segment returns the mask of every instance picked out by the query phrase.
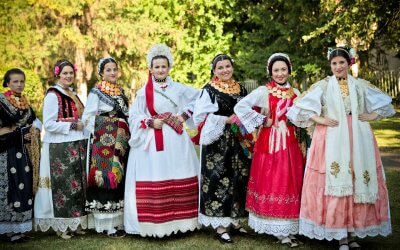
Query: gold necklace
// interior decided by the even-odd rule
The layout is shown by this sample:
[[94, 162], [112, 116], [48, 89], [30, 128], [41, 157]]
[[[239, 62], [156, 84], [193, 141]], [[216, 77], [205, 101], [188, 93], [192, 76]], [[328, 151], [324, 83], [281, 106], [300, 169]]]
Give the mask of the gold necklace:
[[216, 77], [214, 78], [213, 78], [210, 84], [212, 86], [219, 91], [223, 93], [230, 94], [240, 94], [241, 90], [240, 85], [239, 83], [232, 79], [225, 81], [220, 80], [220, 79]]
[[345, 78], [338, 78], [338, 82], [341, 93], [342, 98], [343, 97], [347, 97], [349, 95], [349, 91], [347, 79]]
[[18, 109], [23, 109], [21, 110], [29, 109], [29, 103], [25, 96], [21, 95], [17, 95], [10, 90], [4, 94], [9, 103], [13, 106]]

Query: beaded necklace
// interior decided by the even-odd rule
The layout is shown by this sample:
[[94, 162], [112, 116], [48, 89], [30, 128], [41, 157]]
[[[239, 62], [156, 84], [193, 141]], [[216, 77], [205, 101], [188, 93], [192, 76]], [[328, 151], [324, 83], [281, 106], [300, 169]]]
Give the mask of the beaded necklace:
[[10, 90], [4, 93], [4, 94], [9, 103], [16, 108], [24, 110], [29, 109], [29, 103], [25, 96], [24, 96], [20, 94], [16, 94]]
[[241, 90], [240, 85], [239, 83], [232, 79], [225, 81], [223, 81], [217, 77], [214, 77], [211, 82], [210, 85], [219, 91], [223, 93], [230, 94], [240, 94]]
[[121, 88], [115, 83], [111, 83], [106, 81], [102, 81], [96, 86], [100, 89], [99, 90], [111, 96], [120, 96], [122, 93]]
[[282, 87], [277, 84], [273, 82], [267, 85], [267, 88], [272, 96], [282, 99], [291, 99], [294, 94], [293, 88], [291, 87], [288, 88]]

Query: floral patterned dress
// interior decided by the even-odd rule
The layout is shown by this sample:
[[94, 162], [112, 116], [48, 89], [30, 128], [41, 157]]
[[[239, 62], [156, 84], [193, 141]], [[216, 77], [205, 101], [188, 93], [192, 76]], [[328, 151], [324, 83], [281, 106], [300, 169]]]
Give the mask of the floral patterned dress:
[[84, 206], [86, 190], [86, 157], [87, 139], [84, 135], [83, 131], [71, 130], [71, 122], [75, 122], [79, 120], [83, 110], [83, 106], [79, 99], [71, 88], [68, 92], [56, 85], [48, 90], [44, 101], [43, 114], [45, 133], [43, 141], [39, 178], [39, 186], [34, 205], [36, 230], [47, 231], [50, 227], [55, 231], [64, 232], [68, 230], [75, 231], [80, 225], [83, 229], [87, 228], [87, 218]]
[[23, 136], [29, 129], [32, 124], [40, 129], [42, 124], [37, 120], [34, 112], [29, 106], [25, 108], [21, 109], [12, 105], [9, 101], [10, 91], [8, 91], [4, 94], [0, 94], [0, 128], [18, 126], [13, 132], [0, 135], [0, 234], [11, 233], [23, 233], [32, 229], [33, 188], [33, 168], [28, 149], [30, 145], [30, 141], [24, 140]]
[[88, 223], [89, 228], [93, 228], [98, 232], [102, 232], [106, 229], [110, 234], [118, 228], [122, 229], [123, 225], [125, 175], [129, 149], [128, 142], [130, 135], [127, 119], [128, 115], [128, 100], [117, 84], [113, 88], [117, 90], [114, 92], [108, 91], [110, 83], [103, 81], [98, 84], [90, 91], [84, 112], [82, 118], [87, 130], [91, 134], [89, 150], [90, 157], [87, 163], [88, 175], [88, 186], [85, 207], [86, 211], [90, 212]]
[[215, 228], [221, 226], [226, 227], [247, 216], [245, 209], [245, 202], [250, 163], [250, 159], [246, 156], [237, 136], [231, 129], [231, 125], [225, 123], [226, 119], [233, 114], [233, 108], [238, 101], [248, 93], [243, 86], [240, 87], [240, 93], [234, 95], [221, 92], [215, 88], [211, 84], [207, 84], [203, 90], [195, 105], [194, 119], [196, 124], [203, 124], [200, 137], [201, 153], [201, 176], [200, 199], [200, 209], [199, 220], [200, 224], [207, 226], [211, 226]]

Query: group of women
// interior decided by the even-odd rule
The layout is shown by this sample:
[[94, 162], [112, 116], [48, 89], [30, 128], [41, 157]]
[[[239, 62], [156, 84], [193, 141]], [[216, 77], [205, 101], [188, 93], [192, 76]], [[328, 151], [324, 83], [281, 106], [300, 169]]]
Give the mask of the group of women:
[[[115, 59], [109, 57], [99, 60], [98, 69], [101, 81], [90, 91], [85, 108], [72, 87], [77, 69], [69, 60], [59, 60], [54, 67], [55, 85], [47, 90], [43, 107], [43, 122], [44, 132], [40, 161], [38, 165], [39, 133], [42, 125], [22, 93], [25, 85], [25, 73], [18, 69], [9, 70], [4, 77], [3, 86], [10, 89], [0, 96], [0, 234], [6, 234], [12, 242], [26, 239], [23, 233], [33, 229], [46, 231], [51, 227], [61, 238], [68, 239], [77, 234], [85, 234], [85, 229], [92, 228], [111, 237], [123, 237], [125, 233], [145, 236], [162, 237], [181, 232], [192, 231], [203, 226], [211, 226], [222, 243], [233, 243], [232, 235], [250, 235], [242, 223], [248, 219], [248, 226], [257, 233], [276, 236], [282, 244], [295, 247], [302, 243], [295, 237], [299, 233], [310, 238], [338, 240], [340, 249], [360, 249], [355, 237], [386, 235], [391, 233], [388, 193], [378, 148], [368, 121], [390, 116], [395, 113], [389, 96], [362, 79], [356, 79], [347, 73], [352, 61], [352, 54], [347, 48], [337, 47], [327, 53], [333, 75], [311, 85], [309, 90], [302, 94], [287, 82], [293, 68], [289, 56], [283, 53], [274, 53], [267, 61], [267, 71], [272, 80], [248, 94], [245, 88], [233, 79], [234, 61], [226, 54], [218, 54], [211, 62], [211, 80], [199, 91], [172, 80], [169, 74], [174, 61], [167, 45], [158, 44], [151, 48], [147, 57], [149, 71], [148, 82], [138, 91], [134, 103], [129, 107], [128, 100], [118, 83], [119, 69]], [[299, 128], [311, 127], [313, 131], [311, 146], [306, 151], [299, 143]], [[191, 139], [183, 125], [198, 129], [198, 135]], [[200, 144], [200, 158], [199, 162], [192, 140]]]

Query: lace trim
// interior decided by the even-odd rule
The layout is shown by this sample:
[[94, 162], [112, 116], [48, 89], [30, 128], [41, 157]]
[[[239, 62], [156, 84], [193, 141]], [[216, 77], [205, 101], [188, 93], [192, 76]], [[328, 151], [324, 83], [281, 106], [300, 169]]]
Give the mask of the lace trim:
[[[302, 128], [306, 128], [311, 126], [311, 125], [315, 123], [309, 119], [312, 117], [317, 114], [315, 112], [311, 112], [306, 114], [301, 114], [299, 113], [297, 114], [293, 112], [290, 112], [292, 109], [290, 109], [287, 114], [288, 119], [289, 117], [290, 122], [294, 124], [296, 126]], [[289, 115], [289, 111], [290, 113]]]
[[22, 233], [27, 232], [32, 230], [32, 220], [29, 220], [29, 221], [21, 223], [13, 223], [1, 222], [0, 225], [0, 234], [11, 233]]
[[387, 236], [392, 233], [391, 225], [390, 221], [383, 222], [381, 225], [372, 226], [360, 229], [349, 228], [345, 228], [337, 229], [327, 228], [323, 226], [317, 226], [314, 222], [304, 219], [300, 219], [299, 233], [308, 237], [312, 239], [316, 239], [321, 240], [325, 239], [330, 241], [334, 239], [339, 240], [347, 237], [349, 232], [352, 232], [356, 237], [363, 238], [367, 236], [373, 237], [379, 235], [383, 236]]
[[[116, 214], [115, 217], [101, 218], [95, 218], [95, 214], [89, 214], [88, 217], [88, 228], [91, 229], [95, 229], [97, 233], [101, 233], [106, 230], [106, 231], [110, 231], [114, 229], [114, 228], [123, 229], [124, 222], [124, 218], [122, 213], [120, 214]], [[107, 214], [108, 217], [111, 214]]]
[[248, 133], [252, 133], [255, 129], [259, 127], [263, 124], [265, 117], [263, 115], [256, 113], [254, 117], [254, 113], [250, 112], [249, 112], [245, 114], [241, 120], [242, 123], [245, 127], [248, 132]]
[[270, 219], [260, 218], [250, 212], [249, 217], [249, 226], [256, 232], [262, 234], [262, 233], [277, 236], [285, 236], [294, 235], [298, 234], [299, 230], [299, 223], [298, 219]]
[[193, 231], [200, 228], [200, 226], [197, 222], [196, 218], [192, 219], [178, 220], [160, 224], [146, 223], [140, 223], [141, 232], [133, 231], [126, 231], [126, 233], [131, 234], [135, 234], [139, 235], [143, 237], [156, 237], [160, 238], [167, 237], [173, 234], [177, 234], [178, 232], [185, 233], [189, 231]]
[[393, 105], [389, 105], [387, 106], [386, 106], [382, 108], [375, 110], [373, 111], [376, 112], [378, 115], [377, 121], [378, 120], [388, 117], [393, 116], [395, 114], [394, 110]]
[[231, 225], [237, 225], [241, 222], [246, 220], [246, 218], [241, 218], [221, 217], [210, 217], [205, 215], [201, 213], [199, 213], [199, 215], [198, 220], [199, 224], [206, 226], [212, 226], [215, 230], [217, 227], [221, 227], [221, 226], [226, 228], [230, 226]]
[[209, 145], [216, 141], [223, 135], [226, 124], [225, 121], [226, 120], [222, 117], [218, 118], [217, 117], [217, 121], [215, 124], [211, 124], [209, 120], [206, 121], [206, 124], [201, 134], [200, 143], [202, 145]]
[[48, 231], [51, 227], [54, 231], [59, 232], [65, 232], [69, 229], [68, 228], [72, 231], [76, 231], [79, 225], [83, 228], [81, 229], [86, 229], [87, 227], [87, 216], [81, 216], [83, 217], [71, 218], [35, 218], [34, 221], [34, 227], [35, 231], [39, 230], [43, 232]]

